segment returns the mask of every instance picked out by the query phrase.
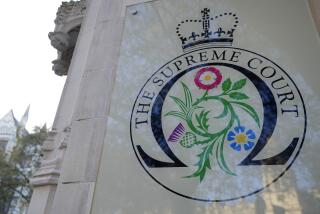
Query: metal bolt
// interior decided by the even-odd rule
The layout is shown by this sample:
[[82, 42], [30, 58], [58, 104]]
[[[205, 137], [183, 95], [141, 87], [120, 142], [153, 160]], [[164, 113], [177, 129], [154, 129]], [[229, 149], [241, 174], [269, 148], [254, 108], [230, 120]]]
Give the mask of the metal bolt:
[[133, 15], [135, 15], [139, 12], [135, 9], [129, 9], [129, 12]]

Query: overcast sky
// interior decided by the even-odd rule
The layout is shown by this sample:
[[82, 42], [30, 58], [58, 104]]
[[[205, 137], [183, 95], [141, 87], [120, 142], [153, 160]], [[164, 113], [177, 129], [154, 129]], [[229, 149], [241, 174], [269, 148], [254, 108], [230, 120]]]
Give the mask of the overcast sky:
[[34, 126], [46, 124], [51, 127], [66, 77], [56, 76], [51, 68], [53, 60], [57, 58], [57, 51], [51, 46], [47, 34], [54, 29], [54, 21], [57, 10], [61, 3], [61, 0], [30, 0], [28, 1], [5, 1], [1, 2], [0, 24], [1, 28], [0, 41], [1, 52], [0, 89], [1, 100], [0, 111], [0, 118], [4, 115], [12, 108], [18, 120], [22, 115], [29, 104], [31, 105], [29, 117], [29, 121], [27, 125], [28, 130], [32, 130]]

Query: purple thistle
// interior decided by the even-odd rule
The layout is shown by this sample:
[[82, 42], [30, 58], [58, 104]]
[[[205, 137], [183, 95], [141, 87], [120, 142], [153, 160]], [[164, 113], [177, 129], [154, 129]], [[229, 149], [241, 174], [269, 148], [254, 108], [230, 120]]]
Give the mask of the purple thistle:
[[185, 130], [184, 126], [180, 123], [178, 125], [173, 131], [169, 137], [168, 141], [171, 142], [177, 142], [182, 135], [183, 135]]

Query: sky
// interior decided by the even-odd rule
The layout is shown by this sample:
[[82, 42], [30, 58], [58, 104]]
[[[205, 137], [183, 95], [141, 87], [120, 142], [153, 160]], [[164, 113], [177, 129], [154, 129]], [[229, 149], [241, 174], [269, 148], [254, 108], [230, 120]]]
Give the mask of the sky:
[[48, 37], [48, 33], [54, 30], [54, 20], [56, 16], [56, 12], [62, 1], [60, 0], [31, 0], [27, 1], [4, 1], [1, 3], [0, 24], [1, 28], [0, 41], [1, 52], [0, 53], [1, 64], [0, 73], [0, 117], [4, 116], [6, 113], [12, 109], [17, 119], [19, 120], [30, 103], [30, 107], [29, 120], [26, 128], [31, 132], [34, 126], [41, 126], [46, 123], [48, 127], [51, 127], [53, 122], [66, 77], [60, 77], [54, 74], [52, 70], [52, 62], [57, 56], [56, 50], [51, 46]]

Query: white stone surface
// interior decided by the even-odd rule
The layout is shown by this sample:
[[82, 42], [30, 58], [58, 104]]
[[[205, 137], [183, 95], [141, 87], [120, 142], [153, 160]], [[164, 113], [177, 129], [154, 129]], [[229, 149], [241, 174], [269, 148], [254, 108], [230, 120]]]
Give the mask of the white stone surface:
[[79, 95], [78, 106], [77, 110], [75, 112], [74, 117], [74, 121], [78, 121], [83, 120], [90, 118], [105, 118], [107, 111], [107, 103], [106, 98], [108, 94], [112, 87], [112, 83], [114, 78], [112, 74], [114, 70], [113, 71], [105, 70], [90, 70], [84, 74], [82, 84], [82, 88]]
[[[122, 8], [123, 8], [124, 1], [127, 1], [125, 0], [120, 0], [116, 1], [110, 0], [105, 0], [103, 1], [102, 1], [100, 9], [98, 12], [99, 13], [98, 20], [100, 22], [112, 20], [116, 20], [116, 19], [120, 18]], [[107, 10], [108, 12], [108, 13], [106, 12]]]
[[63, 183], [78, 182], [95, 182], [97, 174], [102, 147], [105, 134], [105, 130], [106, 118], [94, 118], [78, 121], [73, 122], [73, 129], [70, 136], [71, 140], [67, 150], [63, 164], [61, 177], [60, 181]]
[[97, 23], [95, 28], [95, 32], [91, 48], [89, 52], [88, 62], [87, 67], [90, 70], [110, 69], [115, 69], [117, 62], [118, 55], [119, 51], [119, 47], [121, 43], [121, 38], [123, 26], [124, 21], [122, 17], [118, 19], [109, 20]]
[[79, 183], [59, 184], [56, 194], [57, 194], [61, 197], [56, 197], [52, 206], [52, 208], [49, 214], [89, 214], [90, 212], [94, 189], [94, 183], [88, 182], [83, 182]]
[[56, 190], [56, 185], [45, 185], [47, 186], [43, 186], [37, 187], [33, 193], [32, 198], [32, 200], [29, 206], [28, 211], [29, 214], [37, 214], [35, 213], [44, 214], [49, 214], [52, 209], [52, 204]]

